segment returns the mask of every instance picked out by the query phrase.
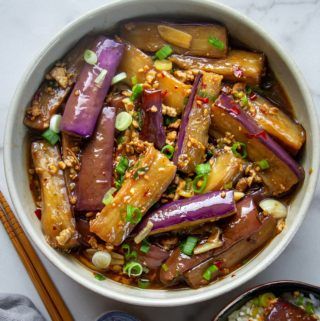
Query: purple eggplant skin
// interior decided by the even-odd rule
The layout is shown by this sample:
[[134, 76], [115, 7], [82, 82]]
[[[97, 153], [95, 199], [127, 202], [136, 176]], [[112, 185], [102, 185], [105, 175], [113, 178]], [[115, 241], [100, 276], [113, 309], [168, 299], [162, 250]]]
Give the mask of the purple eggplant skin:
[[91, 46], [94, 41], [94, 36], [85, 36], [63, 57], [61, 62], [63, 65], [59, 64], [55, 65], [48, 73], [46, 78], [42, 83], [33, 98], [29, 107], [27, 108], [24, 120], [25, 125], [34, 130], [43, 131], [49, 127], [50, 118], [59, 110], [67, 98], [84, 64], [83, 54], [84, 50]]
[[[67, 102], [62, 119], [61, 126], [62, 131], [68, 132], [69, 134], [86, 138], [91, 137], [101, 110], [103, 106], [103, 102], [107, 94], [111, 84], [111, 81], [116, 72], [124, 50], [124, 45], [116, 42], [103, 36], [99, 36], [93, 49], [97, 56], [97, 64], [95, 65], [85, 64], [81, 72], [73, 90]], [[103, 68], [107, 73], [104, 79], [100, 84], [95, 82]]]
[[202, 86], [202, 74], [198, 74], [193, 85], [192, 91], [189, 98], [188, 103], [183, 113], [181, 125], [179, 130], [175, 153], [174, 154], [173, 161], [177, 166], [179, 170], [187, 174], [194, 173], [196, 165], [202, 163], [205, 157], [205, 151], [209, 135], [208, 133], [211, 120], [210, 115], [210, 108], [209, 101], [202, 102], [197, 95]]
[[113, 152], [115, 125], [116, 109], [113, 107], [104, 107], [99, 118], [96, 130], [94, 134], [84, 149], [81, 156], [81, 168], [78, 177], [78, 181], [76, 185], [76, 195], [77, 201], [75, 207], [76, 211], [99, 211], [104, 207], [102, 200], [105, 193], [111, 188], [112, 184], [113, 160]]
[[144, 90], [142, 97], [142, 104], [141, 108], [142, 114], [142, 119], [143, 123], [140, 134], [141, 139], [149, 142], [154, 144], [157, 149], [161, 149], [165, 144], [166, 138], [165, 131], [163, 126], [162, 105], [162, 97], [161, 90]]
[[141, 252], [140, 247], [141, 249], [141, 245], [134, 244], [131, 248], [137, 252], [137, 260], [142, 264], [148, 268], [151, 269], [158, 269], [161, 265], [169, 256], [170, 252], [156, 245], [150, 243], [150, 247], [148, 252], [147, 253]]
[[264, 183], [271, 194], [276, 195], [283, 194], [293, 188], [296, 184], [304, 179], [304, 171], [302, 167], [277, 143], [244, 111], [241, 108], [231, 97], [223, 93], [219, 97], [211, 108], [211, 118], [212, 120], [211, 127], [219, 133], [229, 132], [233, 134], [236, 140], [245, 143], [247, 147], [248, 157], [251, 161], [259, 161], [265, 158], [269, 163], [269, 169], [258, 172], [262, 178]]
[[150, 235], [186, 228], [188, 227], [202, 224], [208, 221], [215, 221], [231, 215], [235, 213], [236, 209], [234, 198], [234, 193], [231, 191], [216, 191], [205, 194], [199, 195], [184, 199], [174, 201], [164, 205], [147, 216], [143, 220], [139, 226], [138, 232], [142, 230], [147, 225], [148, 221], [152, 221], [153, 225]]
[[251, 197], [245, 197], [244, 199], [237, 203], [237, 210], [236, 214], [226, 219], [224, 223], [220, 225], [222, 232], [222, 236], [223, 246], [201, 254], [189, 256], [181, 252], [180, 248], [176, 248], [165, 263], [168, 268], [166, 270], [161, 269], [160, 274], [160, 281], [166, 285], [171, 285], [182, 279], [184, 273], [213, 257], [217, 258], [223, 253], [239, 242], [246, 239], [252, 234], [257, 232], [261, 226], [261, 223], [258, 211]]

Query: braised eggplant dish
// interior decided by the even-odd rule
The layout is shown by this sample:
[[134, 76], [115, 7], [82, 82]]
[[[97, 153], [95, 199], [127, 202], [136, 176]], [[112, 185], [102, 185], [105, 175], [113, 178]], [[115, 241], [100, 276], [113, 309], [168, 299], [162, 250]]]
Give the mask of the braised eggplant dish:
[[226, 27], [217, 23], [175, 23], [154, 20], [121, 22], [110, 34], [87, 35], [49, 69], [26, 111], [24, 123], [29, 129], [28, 164], [31, 188], [45, 238], [52, 247], [71, 254], [92, 271], [95, 278], [102, 281], [108, 278], [128, 285], [156, 289], [182, 287], [198, 288], [209, 284], [234, 271], [253, 257], [279, 233], [284, 229], [288, 205], [304, 178], [304, 170], [298, 163], [305, 140], [305, 130], [295, 119], [289, 101], [271, 69], [264, 54], [247, 47], [228, 34]]

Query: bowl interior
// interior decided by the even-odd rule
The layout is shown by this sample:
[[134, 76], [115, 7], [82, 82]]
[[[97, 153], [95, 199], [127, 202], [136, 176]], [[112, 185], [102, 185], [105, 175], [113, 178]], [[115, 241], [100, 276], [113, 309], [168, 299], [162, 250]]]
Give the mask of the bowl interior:
[[[318, 137], [315, 117], [310, 96], [294, 66], [277, 46], [261, 29], [238, 13], [217, 3], [207, 0], [163, 0], [158, 2], [139, 0], [117, 0], [89, 13], [68, 26], [54, 38], [33, 63], [21, 81], [13, 99], [6, 129], [5, 148], [5, 170], [12, 201], [26, 231], [41, 250], [55, 265], [76, 281], [96, 292], [114, 299], [134, 304], [163, 306], [178, 305], [196, 302], [214, 297], [226, 292], [240, 285], [254, 276], [268, 266], [282, 251], [291, 239], [301, 223], [311, 199], [315, 185], [318, 168], [317, 162], [319, 151], [313, 137]], [[166, 291], [142, 290], [122, 285], [110, 280], [102, 282], [95, 280], [90, 272], [68, 257], [50, 248], [45, 241], [42, 233], [40, 224], [34, 213], [34, 204], [28, 187], [27, 166], [27, 152], [21, 146], [26, 147], [26, 129], [23, 125], [24, 111], [49, 66], [60, 57], [79, 39], [86, 33], [109, 29], [121, 20], [128, 19], [143, 15], [153, 15], [156, 13], [164, 18], [178, 12], [180, 16], [197, 16], [202, 18], [219, 20], [226, 25], [231, 34], [250, 47], [263, 51], [266, 55], [272, 68], [283, 85], [291, 100], [299, 121], [305, 126], [307, 134], [307, 142], [302, 161], [307, 172], [312, 167], [315, 173], [311, 176], [307, 174], [305, 181], [290, 207], [286, 229], [278, 236], [254, 259], [238, 270], [233, 277], [228, 276], [222, 280], [207, 287], [198, 290], [184, 289]]]
[[229, 304], [212, 320], [215, 321], [228, 321], [228, 316], [233, 312], [238, 310], [249, 301], [263, 293], [270, 292], [274, 293], [277, 296], [287, 292], [299, 291], [305, 294], [316, 294], [318, 297], [320, 294], [320, 288], [315, 286], [300, 282], [292, 281], [277, 281], [261, 285], [249, 290], [242, 294]]

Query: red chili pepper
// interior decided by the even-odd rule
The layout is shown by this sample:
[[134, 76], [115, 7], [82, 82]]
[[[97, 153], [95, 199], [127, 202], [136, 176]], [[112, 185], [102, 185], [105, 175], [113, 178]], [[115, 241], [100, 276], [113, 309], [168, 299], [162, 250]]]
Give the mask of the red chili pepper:
[[41, 220], [42, 214], [42, 213], [41, 209], [36, 209], [34, 212], [34, 213], [37, 217], [40, 221]]
[[251, 100], [255, 100], [257, 97], [256, 93], [252, 92], [251, 92], [249, 96], [250, 101]]
[[244, 72], [243, 71], [239, 66], [235, 65], [233, 65], [233, 73], [236, 78], [240, 78], [243, 77]]
[[219, 269], [220, 269], [223, 263], [222, 261], [216, 261], [215, 263], [214, 261], [214, 266], [215, 264], [218, 268]]
[[203, 97], [197, 96], [196, 99], [204, 103], [208, 103], [209, 102], [209, 98], [207, 97]]
[[247, 134], [248, 138], [257, 138], [261, 137], [265, 139], [267, 139], [267, 134], [265, 130], [262, 130], [262, 131], [255, 134]]

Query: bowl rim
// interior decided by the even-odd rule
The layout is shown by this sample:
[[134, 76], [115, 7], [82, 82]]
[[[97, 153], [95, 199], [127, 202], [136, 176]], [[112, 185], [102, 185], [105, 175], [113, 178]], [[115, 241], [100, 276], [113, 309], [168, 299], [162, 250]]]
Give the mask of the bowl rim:
[[[294, 222], [291, 229], [285, 236], [277, 246], [273, 255], [265, 258], [244, 275], [221, 287], [210, 291], [210, 286], [207, 287], [208, 291], [191, 295], [174, 298], [163, 297], [159, 298], [152, 298], [152, 296], [142, 299], [126, 293], [121, 293], [97, 284], [86, 277], [80, 275], [76, 275], [72, 270], [64, 265], [61, 261], [56, 259], [39, 237], [33, 227], [31, 222], [25, 212], [23, 206], [16, 188], [10, 143], [14, 134], [14, 120], [16, 113], [22, 108], [18, 104], [27, 80], [32, 73], [36, 70], [38, 60], [47, 54], [47, 53], [63, 35], [69, 33], [87, 20], [104, 10], [109, 9], [118, 5], [122, 6], [142, 0], [111, 0], [105, 4], [83, 14], [68, 24], [58, 32], [38, 54], [31, 61], [18, 84], [13, 97], [10, 103], [11, 108], [8, 113], [4, 141], [4, 165], [6, 181], [11, 199], [16, 212], [24, 228], [29, 236], [41, 251], [44, 256], [59, 269], [75, 281], [96, 293], [112, 299], [131, 304], [146, 306], [176, 306], [190, 304], [204, 301], [223, 294], [240, 286], [261, 272], [275, 260], [280, 255], [290, 242], [300, 226], [305, 216], [312, 199], [316, 186], [319, 168], [319, 164], [315, 160], [319, 159], [320, 149], [314, 139], [310, 149], [313, 172], [309, 179], [308, 188], [308, 192], [305, 196], [299, 211], [301, 214]], [[319, 137], [319, 130], [317, 117], [311, 96], [302, 75], [293, 61], [275, 41], [255, 22], [243, 14], [230, 7], [212, 0], [189, 0], [190, 3], [196, 5], [205, 5], [225, 12], [234, 19], [242, 21], [245, 25], [251, 29], [255, 29], [259, 36], [272, 47], [286, 64], [301, 91], [306, 104], [307, 113], [310, 117], [310, 124], [311, 132], [314, 137]]]
[[[312, 284], [301, 281], [289, 280], [278, 280], [276, 281], [271, 281], [257, 285], [256, 285], [245, 290], [240, 294], [227, 303], [214, 317], [211, 321], [219, 321], [219, 318], [223, 317], [225, 313], [227, 313], [229, 309], [230, 309], [239, 302], [243, 300], [248, 296], [255, 293], [255, 292], [259, 292], [264, 289], [272, 290], [273, 287], [290, 286], [303, 287], [311, 290], [310, 291], [318, 292], [320, 295], [320, 287]], [[246, 303], [245, 301], [244, 304]]]

